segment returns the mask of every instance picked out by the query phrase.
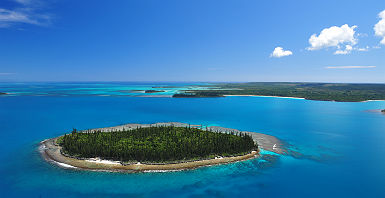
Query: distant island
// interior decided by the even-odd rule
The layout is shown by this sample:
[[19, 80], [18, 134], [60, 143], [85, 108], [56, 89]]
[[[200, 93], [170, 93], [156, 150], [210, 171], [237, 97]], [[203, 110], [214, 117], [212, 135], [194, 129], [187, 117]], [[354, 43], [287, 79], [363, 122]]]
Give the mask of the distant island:
[[0, 92], [0, 95], [6, 95], [8, 93]]
[[380, 111], [383, 113], [385, 113], [385, 109], [384, 109]]
[[173, 94], [173, 97], [178, 98], [185, 97], [189, 98], [212, 97], [221, 97], [230, 95], [241, 96], [263, 96], [286, 97], [302, 98], [310, 100], [332, 101], [345, 102], [358, 102], [372, 100], [385, 100], [385, 84], [358, 84], [336, 83], [312, 83], [268, 82], [252, 82], [248, 83], [224, 83], [212, 84], [216, 89], [196, 90], [186, 90], [182, 93]]
[[67, 167], [79, 168], [93, 170], [126, 171], [169, 170], [174, 170], [194, 168], [202, 166], [233, 162], [253, 158], [258, 155], [259, 148], [258, 139], [262, 142], [261, 148], [268, 147], [268, 149], [278, 153], [284, 152], [280, 147], [281, 143], [274, 137], [258, 133], [244, 132], [218, 127], [207, 127], [203, 129], [196, 125], [189, 125], [182, 123], [160, 123], [151, 125], [130, 124], [113, 127], [80, 131], [74, 130], [70, 133], [59, 137], [46, 140], [41, 143], [43, 147], [42, 154], [48, 161], [52, 161], [63, 165]]
[[146, 90], [143, 92], [148, 93], [153, 93], [166, 92], [163, 90]]

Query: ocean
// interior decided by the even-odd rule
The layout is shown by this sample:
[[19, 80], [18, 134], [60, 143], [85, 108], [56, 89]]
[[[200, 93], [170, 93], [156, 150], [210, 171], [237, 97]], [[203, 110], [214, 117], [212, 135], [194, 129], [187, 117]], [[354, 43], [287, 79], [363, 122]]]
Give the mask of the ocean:
[[[12, 93], [0, 97], [0, 197], [245, 197], [385, 197], [385, 115], [376, 110], [385, 108], [385, 101], [357, 102], [337, 102], [265, 97], [178, 98], [167, 97], [174, 93], [186, 89], [208, 89], [197, 85], [207, 85], [200, 83], [94, 83], [0, 83], [0, 92]], [[70, 132], [72, 128], [85, 129], [112, 126], [128, 123], [172, 122], [212, 125], [262, 133], [272, 135], [283, 141], [290, 152], [284, 156], [264, 151], [260, 158], [236, 163], [199, 168], [192, 170], [172, 172], [122, 173], [112, 172], [96, 172], [62, 168], [44, 161], [38, 151], [39, 141]], [[142, 90], [167, 90], [164, 92], [146, 94]], [[158, 97], [136, 97], [152, 95]]]

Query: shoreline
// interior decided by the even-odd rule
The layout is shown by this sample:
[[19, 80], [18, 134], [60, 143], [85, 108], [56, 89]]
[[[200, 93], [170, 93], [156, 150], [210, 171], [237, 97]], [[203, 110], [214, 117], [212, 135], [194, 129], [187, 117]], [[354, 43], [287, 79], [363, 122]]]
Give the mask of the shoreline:
[[[287, 152], [283, 149], [283, 145], [276, 137], [258, 133], [241, 131], [243, 132], [251, 134], [254, 141], [258, 143], [259, 147], [257, 151], [252, 151], [249, 153], [244, 155], [228, 157], [224, 157], [218, 156], [212, 159], [204, 159], [195, 161], [175, 162], [162, 164], [162, 163], [157, 164], [155, 163], [143, 164], [139, 162], [132, 164], [124, 164], [117, 161], [104, 160], [99, 158], [82, 159], [78, 159], [66, 156], [61, 153], [61, 147], [55, 143], [58, 137], [44, 140], [40, 142], [39, 150], [43, 158], [47, 161], [63, 168], [79, 169], [83, 170], [117, 172], [155, 172], [176, 171], [192, 169], [208, 166], [232, 163], [252, 159], [259, 156], [259, 150], [262, 149], [274, 152], [280, 154]], [[105, 132], [110, 130], [131, 129], [138, 127], [149, 127], [155, 125], [159, 125], [188, 126], [188, 124], [175, 122], [170, 122], [168, 123], [144, 124], [129, 124], [112, 127], [89, 129], [93, 131], [100, 130]], [[232, 131], [239, 131], [239, 130], [215, 126], [211, 126], [206, 128], [208, 128], [217, 132], [225, 133]], [[201, 125], [190, 125], [193, 127], [198, 127]]]
[[385, 100], [372, 100], [356, 101], [343, 101], [327, 100], [315, 100], [303, 98], [297, 97], [292, 97], [276, 96], [260, 95], [224, 95], [222, 96], [229, 97], [233, 96], [242, 97], [270, 97], [275, 98], [292, 99], [299, 99], [303, 100], [318, 101], [335, 102], [384, 102]]
[[53, 138], [51, 139], [45, 140], [40, 143], [42, 148], [40, 150], [42, 155], [45, 160], [52, 163], [64, 168], [87, 170], [96, 171], [119, 172], [143, 172], [154, 171], [152, 172], [161, 171], [175, 171], [193, 169], [200, 167], [208, 166], [231, 163], [245, 160], [252, 159], [259, 156], [259, 153], [257, 151], [253, 151], [245, 155], [230, 157], [217, 157], [214, 159], [209, 159], [194, 161], [183, 162], [179, 163], [159, 164], [143, 164], [139, 162], [134, 164], [124, 165], [117, 161], [113, 161], [97, 159], [93, 158], [87, 159], [78, 159], [70, 157], [64, 156], [60, 151], [61, 147], [55, 144], [57, 138]]
[[[225, 95], [217, 96], [197, 97], [172, 97], [176, 94], [153, 94], [151, 93], [147, 95], [90, 95], [96, 97], [100, 96], [107, 97], [109, 96], [114, 97], [129, 97], [150, 98], [209, 98], [230, 97], [261, 97], [272, 98], [293, 99], [297, 99], [313, 101], [334, 102], [347, 102], [351, 103], [368, 102], [385, 102], [385, 100], [373, 100], [353, 101], [342, 101], [328, 100], [310, 99], [298, 97], [280, 96], [260, 95]], [[13, 93], [3, 93], [5, 94], [0, 94], [0, 96], [26, 96], [24, 95], [16, 95]], [[43, 96], [41, 95], [27, 95], [30, 96]], [[64, 97], [69, 95], [63, 95], [60, 97]]]
[[296, 99], [309, 100], [305, 98], [295, 97], [288, 97], [278, 96], [274, 96], [258, 95], [222, 95], [226, 97], [231, 96], [229, 97], [234, 96], [238, 96], [253, 97], [268, 97], [277, 98], [292, 99]]

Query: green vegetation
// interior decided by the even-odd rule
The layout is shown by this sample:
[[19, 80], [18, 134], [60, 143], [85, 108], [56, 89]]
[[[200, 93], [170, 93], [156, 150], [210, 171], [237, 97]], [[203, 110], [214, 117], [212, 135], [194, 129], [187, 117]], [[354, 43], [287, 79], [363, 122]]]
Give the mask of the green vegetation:
[[380, 111], [384, 113], [385, 113], [385, 109], [384, 109], [382, 110]]
[[287, 83], [265, 82], [255, 82], [251, 83], [228, 83], [214, 84], [215, 88], [219, 88], [222, 90], [188, 90], [184, 93], [173, 95], [176, 97], [219, 97], [225, 95], [257, 95], [270, 96], [293, 97], [306, 98], [304, 99], [315, 100], [355, 102], [369, 100], [385, 100], [385, 84], [354, 84], [332, 83]]
[[191, 98], [208, 97], [224, 97], [222, 96], [226, 94], [220, 94], [220, 93], [205, 91], [206, 92], [194, 91], [192, 92], [181, 93], [175, 94], [172, 96], [175, 98]]
[[145, 90], [145, 93], [155, 93], [164, 92], [166, 91], [160, 90]]
[[71, 156], [83, 158], [89, 158], [98, 157], [105, 159], [125, 161], [158, 162], [174, 161], [211, 158], [217, 156], [232, 156], [245, 154], [257, 148], [257, 146], [249, 135], [243, 133], [233, 134], [235, 133], [228, 134], [202, 130], [197, 128], [165, 126], [139, 128], [131, 130], [104, 132], [99, 131], [95, 132], [88, 131], [79, 133], [75, 129], [71, 134], [67, 134], [59, 138], [57, 143], [62, 146], [62, 152]]
[[0, 95], [5, 95], [7, 93], [0, 92]]

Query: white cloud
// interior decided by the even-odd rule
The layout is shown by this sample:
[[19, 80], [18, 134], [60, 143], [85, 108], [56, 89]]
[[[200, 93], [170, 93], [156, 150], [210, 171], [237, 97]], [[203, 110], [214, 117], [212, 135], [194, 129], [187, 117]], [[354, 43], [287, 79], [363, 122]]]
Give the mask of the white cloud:
[[293, 54], [291, 51], [287, 50], [283, 50], [283, 48], [281, 47], [276, 47], [272, 53], [271, 53], [270, 57], [274, 57], [278, 58], [286, 56], [289, 56]]
[[0, 8], [0, 24], [19, 23], [26, 23], [33, 24], [37, 24], [39, 23], [35, 20], [30, 18], [30, 16], [26, 13], [21, 12], [17, 11], [9, 10]]
[[380, 12], [378, 16], [379, 16], [380, 20], [377, 24], [376, 23], [374, 27], [375, 35], [383, 38], [382, 39], [380, 42], [380, 43], [384, 45], [385, 45], [385, 10], [381, 12]]
[[329, 69], [359, 69], [370, 68], [374, 68], [377, 66], [328, 66], [324, 68]]
[[26, 5], [32, 3], [32, 0], [13, 0], [16, 1], [18, 3]]
[[44, 25], [49, 23], [50, 21], [50, 16], [46, 14], [37, 13], [42, 9], [40, 1], [32, 0], [15, 0], [16, 2], [20, 4], [20, 6], [16, 8], [12, 9], [10, 9], [0, 8], [0, 28], [3, 28], [8, 27], [15, 24], [21, 24], [19, 23], [25, 24]]
[[346, 45], [344, 50], [338, 49], [340, 50], [335, 51], [334, 54], [339, 55], [341, 55], [350, 54], [353, 49], [354, 48], [350, 45]]
[[[336, 26], [331, 26], [333, 27], [323, 29], [319, 35], [314, 34], [309, 38], [309, 42], [311, 46], [306, 49], [309, 50], [318, 50], [331, 47], [336, 47], [339, 49], [334, 53], [337, 54], [346, 54], [350, 53], [353, 49], [353, 46], [357, 44], [358, 39], [356, 38], [357, 36], [355, 29], [358, 27], [356, 25], [349, 27], [348, 23], [340, 27]], [[344, 46], [346, 50], [341, 50]]]
[[357, 51], [369, 51], [370, 47], [368, 46], [364, 47], [366, 48], [357, 48]]

